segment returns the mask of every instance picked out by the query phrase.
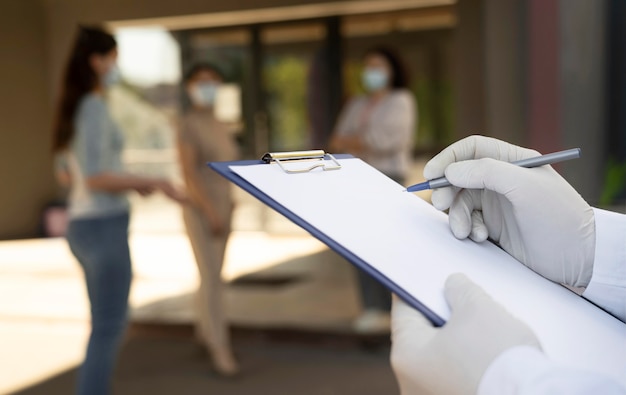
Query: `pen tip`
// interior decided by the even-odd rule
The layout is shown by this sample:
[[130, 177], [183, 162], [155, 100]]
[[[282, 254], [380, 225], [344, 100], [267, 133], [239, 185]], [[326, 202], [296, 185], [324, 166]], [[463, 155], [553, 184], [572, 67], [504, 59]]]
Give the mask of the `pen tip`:
[[419, 184], [413, 185], [411, 186], [406, 189], [407, 192], [416, 192], [428, 189], [430, 188], [430, 186], [428, 182], [424, 182]]

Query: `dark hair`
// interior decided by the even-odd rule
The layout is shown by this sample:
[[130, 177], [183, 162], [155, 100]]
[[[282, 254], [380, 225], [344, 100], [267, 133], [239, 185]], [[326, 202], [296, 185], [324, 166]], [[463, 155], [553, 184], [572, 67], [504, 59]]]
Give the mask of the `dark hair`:
[[215, 65], [211, 63], [205, 62], [199, 62], [201, 63], [196, 63], [186, 72], [182, 81], [186, 84], [198, 73], [202, 71], [207, 71], [212, 72], [218, 75], [220, 79], [224, 80], [224, 75], [220, 68]]
[[53, 151], [58, 152], [68, 147], [74, 136], [74, 117], [81, 98], [97, 86], [98, 78], [90, 63], [90, 57], [95, 54], [105, 55], [116, 48], [117, 44], [112, 35], [97, 27], [84, 27], [80, 26], [63, 77], [61, 87], [61, 93], [58, 104], [55, 123], [53, 129]]
[[378, 55], [384, 57], [390, 65], [393, 74], [390, 86], [394, 89], [407, 88], [409, 84], [409, 77], [406, 69], [399, 55], [395, 51], [390, 48], [382, 46], [378, 46], [369, 49], [365, 52], [364, 57], [371, 55]]

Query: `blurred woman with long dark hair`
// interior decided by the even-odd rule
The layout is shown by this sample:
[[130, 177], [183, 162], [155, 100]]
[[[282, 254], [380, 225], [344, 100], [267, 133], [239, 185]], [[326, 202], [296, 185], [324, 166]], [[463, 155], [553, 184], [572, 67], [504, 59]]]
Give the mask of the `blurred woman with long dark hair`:
[[58, 178], [70, 187], [68, 210], [70, 220], [66, 236], [71, 250], [83, 269], [90, 303], [92, 328], [84, 362], [79, 372], [77, 393], [81, 395], [105, 395], [110, 393], [111, 376], [127, 321], [127, 309], [131, 275], [131, 263], [128, 242], [129, 205], [125, 193], [134, 190], [144, 196], [158, 189], [174, 200], [183, 201], [183, 195], [166, 180], [132, 175], [124, 172], [121, 157], [123, 142], [122, 132], [110, 115], [106, 95], [107, 90], [118, 78], [116, 65], [117, 47], [114, 37], [101, 29], [80, 27], [63, 78], [53, 134], [53, 149], [58, 160], [66, 165], [57, 168]]

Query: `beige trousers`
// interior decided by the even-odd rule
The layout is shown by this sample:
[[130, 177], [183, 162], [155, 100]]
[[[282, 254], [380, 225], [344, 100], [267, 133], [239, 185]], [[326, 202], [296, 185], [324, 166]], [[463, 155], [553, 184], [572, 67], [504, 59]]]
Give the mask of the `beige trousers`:
[[196, 336], [208, 346], [210, 351], [217, 348], [225, 348], [230, 349], [230, 338], [227, 319], [224, 308], [223, 293], [223, 285], [221, 277], [221, 271], [230, 229], [231, 212], [227, 213], [227, 228], [222, 236], [212, 236], [209, 224], [202, 212], [196, 208], [187, 206], [183, 208], [183, 217], [187, 232], [196, 260], [200, 276], [200, 284], [196, 294]]

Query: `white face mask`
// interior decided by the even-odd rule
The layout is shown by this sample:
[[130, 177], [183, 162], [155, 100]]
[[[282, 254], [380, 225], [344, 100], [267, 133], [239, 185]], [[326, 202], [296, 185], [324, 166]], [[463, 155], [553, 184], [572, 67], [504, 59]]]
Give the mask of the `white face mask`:
[[101, 77], [101, 81], [104, 88], [109, 88], [116, 84], [121, 80], [121, 76], [118, 68], [117, 65], [113, 65], [106, 74], [105, 74]]
[[213, 105], [215, 101], [216, 95], [218, 88], [218, 84], [213, 82], [201, 82], [203, 83], [198, 83], [190, 89], [190, 97], [194, 105], [202, 107], [209, 107]]
[[380, 69], [376, 68], [366, 68], [362, 74], [362, 82], [365, 88], [368, 92], [372, 92], [377, 91], [383, 89], [387, 87], [389, 78], [388, 74], [384, 71]]

